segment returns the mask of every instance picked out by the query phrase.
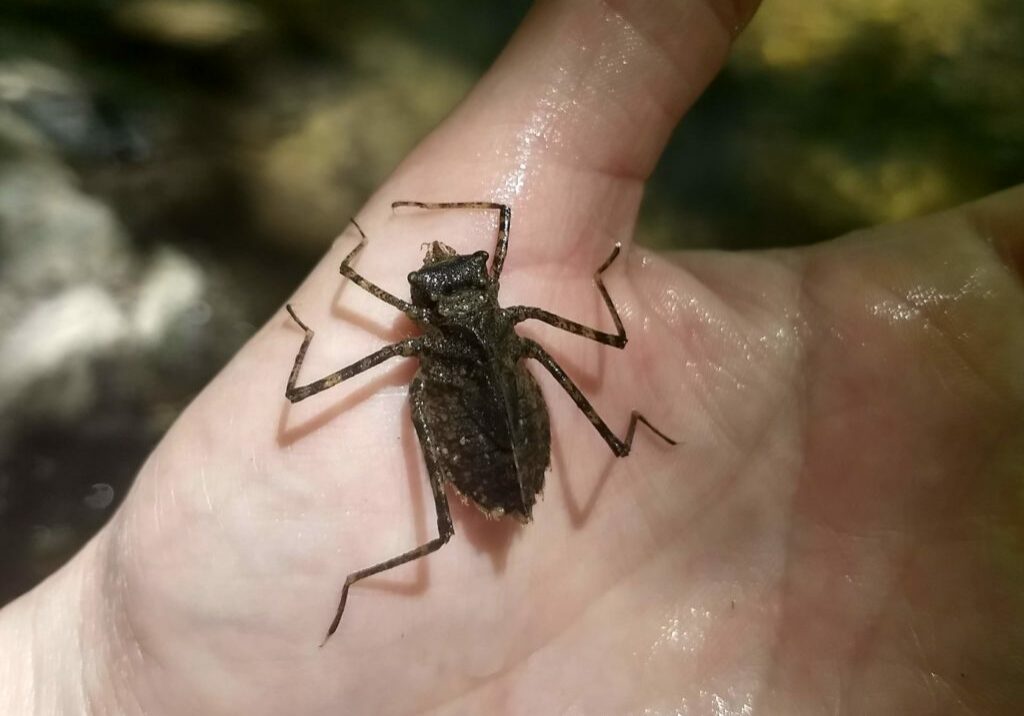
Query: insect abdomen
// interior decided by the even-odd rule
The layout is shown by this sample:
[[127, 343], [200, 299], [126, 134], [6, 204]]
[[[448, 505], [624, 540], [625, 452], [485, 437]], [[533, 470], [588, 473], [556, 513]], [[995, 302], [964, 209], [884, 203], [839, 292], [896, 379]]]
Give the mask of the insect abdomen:
[[480, 364], [438, 364], [427, 359], [421, 362], [417, 393], [410, 397], [424, 407], [422, 413], [434, 438], [438, 461], [443, 468], [444, 476], [464, 498], [475, 503], [487, 516], [496, 517], [509, 514], [523, 520], [530, 519], [536, 496], [543, 487], [544, 474], [549, 462], [550, 439], [547, 413], [538, 387], [523, 367], [495, 372]]

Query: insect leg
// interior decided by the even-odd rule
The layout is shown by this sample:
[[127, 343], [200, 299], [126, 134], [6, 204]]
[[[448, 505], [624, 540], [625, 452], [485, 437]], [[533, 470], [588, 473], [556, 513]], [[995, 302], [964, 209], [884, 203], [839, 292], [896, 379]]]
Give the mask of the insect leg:
[[516, 306], [506, 309], [506, 314], [510, 316], [514, 324], [529, 319], [539, 320], [562, 330], [620, 349], [625, 347], [627, 338], [621, 319], [601, 277], [603, 273], [612, 263], [620, 253], [621, 244], [616, 243], [610, 255], [594, 274], [594, 281], [610, 313], [616, 328], [615, 334], [600, 331], [562, 317], [537, 307], [525, 306]]
[[491, 270], [491, 278], [493, 282], [499, 279], [507, 252], [510, 229], [511, 215], [511, 208], [503, 204], [491, 202], [435, 202], [397, 201], [392, 203], [392, 210], [401, 207], [416, 207], [429, 210], [438, 209], [480, 209], [499, 210], [500, 214], [497, 240]]
[[533, 340], [522, 338], [522, 355], [536, 360], [547, 369], [569, 395], [597, 430], [616, 456], [625, 457], [630, 453], [637, 423], [642, 422], [664, 441], [672, 445], [677, 445], [676, 441], [670, 438], [656, 428], [641, 414], [635, 410], [631, 413], [629, 426], [624, 440], [617, 437], [598, 414], [589, 401], [578, 387], [557, 363], [552, 356]]
[[366, 246], [368, 238], [354, 218], [349, 221], [355, 226], [361, 237], [360, 241], [345, 257], [340, 266], [340, 273], [377, 298], [394, 307], [415, 319], [422, 320], [424, 315], [422, 310], [388, 292], [382, 288], [364, 278], [351, 267], [351, 262], [360, 251]]
[[345, 581], [336, 613], [321, 646], [334, 634], [340, 623], [347, 600], [349, 588], [355, 583], [363, 579], [420, 558], [432, 553], [448, 542], [454, 533], [448, 502], [444, 492], [444, 482], [440, 468], [434, 452], [434, 442], [431, 438], [418, 396], [418, 382], [414, 381], [410, 391], [414, 414], [414, 421], [423, 451], [433, 495], [437, 517], [438, 537], [414, 549], [375, 565], [349, 574]]
[[443, 493], [442, 488], [435, 489], [435, 504], [437, 508], [439, 536], [432, 540], [414, 549], [375, 565], [349, 574], [342, 589], [338, 607], [334, 618], [320, 647], [337, 631], [346, 605], [349, 588], [355, 583], [363, 579], [425, 556], [435, 551], [448, 542], [454, 531], [446, 498]]
[[295, 403], [322, 391], [332, 387], [393, 357], [410, 357], [416, 355], [424, 348], [425, 340], [421, 337], [409, 338], [387, 346], [323, 378], [303, 386], [295, 385], [308, 348], [315, 333], [299, 319], [289, 304], [286, 309], [293, 319], [305, 332], [305, 337], [296, 357], [286, 388], [286, 397], [290, 402]]

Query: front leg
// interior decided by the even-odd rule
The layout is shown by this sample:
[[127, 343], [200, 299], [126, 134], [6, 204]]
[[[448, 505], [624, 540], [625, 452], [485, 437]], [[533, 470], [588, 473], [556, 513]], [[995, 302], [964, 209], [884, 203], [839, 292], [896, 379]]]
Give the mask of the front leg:
[[346, 255], [341, 264], [339, 270], [342, 275], [352, 280], [355, 284], [380, 300], [396, 308], [415, 320], [421, 321], [426, 320], [426, 315], [424, 310], [409, 303], [397, 297], [363, 277], [350, 266], [351, 262], [362, 249], [367, 245], [368, 238], [354, 218], [349, 221], [355, 226], [361, 237], [360, 242]]
[[396, 201], [392, 203], [392, 210], [402, 207], [415, 207], [429, 210], [446, 209], [476, 209], [499, 210], [499, 219], [498, 234], [491, 269], [491, 281], [496, 283], [500, 277], [507, 252], [510, 232], [511, 214], [511, 209], [508, 205], [492, 202], [481, 201], [465, 202], [431, 202], [409, 201]]
[[309, 346], [315, 333], [299, 319], [290, 305], [286, 305], [286, 309], [292, 318], [305, 332], [305, 337], [296, 357], [286, 388], [286, 397], [292, 404], [336, 385], [393, 357], [412, 357], [422, 352], [425, 346], [426, 338], [418, 337], [403, 340], [385, 347], [367, 356], [362, 359], [323, 378], [303, 386], [296, 386], [299, 373]]

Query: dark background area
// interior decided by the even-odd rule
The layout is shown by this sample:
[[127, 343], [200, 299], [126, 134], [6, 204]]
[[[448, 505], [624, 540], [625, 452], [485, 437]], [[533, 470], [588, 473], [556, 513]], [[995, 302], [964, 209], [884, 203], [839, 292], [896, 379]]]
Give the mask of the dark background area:
[[[387, 9], [325, 0], [5, 0], [0, 7], [0, 605], [28, 589], [71, 556], [108, 519], [149, 450], [192, 397], [281, 303], [371, 192], [414, 144], [450, 111], [488, 66], [527, 10], [527, 2], [389, 2]], [[948, 207], [1024, 180], [1024, 5], [1014, 0], [826, 0], [820, 3], [774, 0], [743, 35], [727, 67], [683, 122], [652, 179], [641, 216], [638, 241], [656, 247], [760, 248], [821, 241], [854, 228]]]

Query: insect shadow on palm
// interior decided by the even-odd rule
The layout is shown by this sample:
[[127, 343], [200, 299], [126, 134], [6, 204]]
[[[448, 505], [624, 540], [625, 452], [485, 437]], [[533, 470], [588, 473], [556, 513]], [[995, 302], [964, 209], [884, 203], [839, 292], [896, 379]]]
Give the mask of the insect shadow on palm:
[[359, 224], [352, 220], [362, 239], [341, 262], [340, 273], [374, 296], [406, 314], [422, 328], [422, 334], [393, 343], [319, 380], [300, 386], [298, 376], [314, 334], [288, 304], [287, 312], [305, 333], [287, 383], [286, 398], [294, 404], [395, 357], [417, 357], [421, 365], [410, 385], [412, 418], [424, 456], [437, 514], [438, 536], [419, 547], [346, 576], [335, 616], [321, 646], [335, 633], [343, 615], [350, 587], [360, 580], [430, 554], [448, 542], [454, 531], [444, 487], [450, 483], [460, 496], [494, 519], [507, 515], [528, 523], [550, 462], [550, 433], [548, 412], [538, 385], [521, 361], [528, 358], [538, 361], [570, 396], [618, 458], [629, 455], [638, 423], [643, 423], [666, 443], [676, 445], [637, 411], [632, 411], [624, 440], [617, 437], [574, 382], [540, 344], [515, 332], [515, 325], [531, 318], [602, 344], [622, 349], [627, 341], [625, 329], [601, 276], [621, 252], [618, 242], [593, 278], [617, 330], [613, 333], [602, 332], [531, 305], [502, 308], [498, 302], [499, 280], [508, 248], [511, 219], [510, 206], [489, 202], [435, 202], [397, 201], [391, 206], [427, 209], [475, 209], [499, 211], [498, 237], [489, 272], [485, 250], [463, 256], [442, 242], [429, 242], [422, 268], [407, 274], [411, 289], [411, 303], [394, 296], [357, 273], [350, 264], [368, 242]]

